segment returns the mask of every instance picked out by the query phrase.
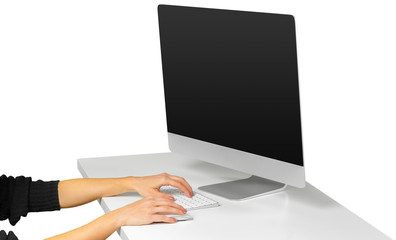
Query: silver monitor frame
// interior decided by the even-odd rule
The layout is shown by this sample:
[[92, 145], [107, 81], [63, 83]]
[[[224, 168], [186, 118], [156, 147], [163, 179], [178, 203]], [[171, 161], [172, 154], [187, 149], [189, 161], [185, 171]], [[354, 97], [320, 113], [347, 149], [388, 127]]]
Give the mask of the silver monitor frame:
[[[301, 157], [301, 165], [291, 163], [263, 156], [267, 153], [261, 153], [264, 155], [259, 155], [228, 147], [222, 146], [222, 141], [217, 141], [218, 144], [216, 144], [200, 140], [194, 138], [194, 134], [188, 133], [184, 136], [174, 133], [169, 130], [169, 123], [172, 119], [168, 120], [168, 133], [169, 147], [172, 152], [181, 154], [232, 169], [254, 175], [252, 177], [245, 179], [219, 184], [201, 187], [199, 189], [231, 199], [246, 199], [281, 190], [287, 185], [301, 188], [305, 186], [305, 169]], [[210, 139], [210, 135], [206, 138], [201, 136], [201, 140]], [[166, 6], [169, 7], [182, 7], [180, 6]], [[297, 156], [299, 161], [301, 156]], [[289, 14], [288, 18], [293, 17]], [[287, 145], [284, 150], [287, 151]], [[183, 130], [179, 133], [183, 134]], [[158, 9], [160, 10], [161, 4]]]
[[[222, 185], [217, 184], [201, 187], [198, 189], [233, 200], [243, 200], [279, 191], [285, 188], [285, 184], [296, 187], [301, 188], [305, 187], [305, 167], [301, 166], [246, 152], [199, 140], [168, 132], [169, 147], [172, 152], [196, 158], [200, 160], [254, 175], [253, 177], [239, 181], [229, 182]], [[231, 192], [223, 189], [233, 189]], [[258, 188], [252, 190], [256, 185]]]

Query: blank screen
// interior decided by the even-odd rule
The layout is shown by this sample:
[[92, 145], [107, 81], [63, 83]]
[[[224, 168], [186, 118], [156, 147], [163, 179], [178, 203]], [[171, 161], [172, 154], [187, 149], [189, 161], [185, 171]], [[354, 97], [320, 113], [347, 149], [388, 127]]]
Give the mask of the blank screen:
[[295, 27], [293, 15], [285, 15], [212, 9], [159, 5], [159, 19], [165, 98], [168, 132], [243, 151], [302, 166], [303, 162], [298, 79]]

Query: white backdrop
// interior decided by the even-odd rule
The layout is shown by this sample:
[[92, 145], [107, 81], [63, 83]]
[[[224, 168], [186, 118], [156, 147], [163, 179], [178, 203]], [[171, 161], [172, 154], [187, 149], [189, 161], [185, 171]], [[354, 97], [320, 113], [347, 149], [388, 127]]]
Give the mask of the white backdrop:
[[[36, 180], [66, 179], [80, 177], [76, 164], [76, 158], [162, 152], [168, 151], [167, 142], [158, 27], [156, 6], [160, 3], [292, 14], [296, 19], [305, 165], [309, 182], [391, 237], [396, 238], [395, 221], [395, 155], [396, 132], [395, 121], [396, 83], [395, 62], [396, 58], [395, 7], [392, 1], [329, 1], [325, 2], [301, 0], [235, 1], [228, 0], [182, 1], [137, 1], [40, 0], [36, 1], [0, 1], [0, 174], [32, 176]], [[31, 213], [13, 228], [6, 221], [0, 222], [0, 229], [15, 231], [20, 239], [38, 239], [58, 234], [85, 224], [104, 213], [95, 202], [82, 207], [49, 213]], [[120, 239], [115, 233], [109, 239]]]

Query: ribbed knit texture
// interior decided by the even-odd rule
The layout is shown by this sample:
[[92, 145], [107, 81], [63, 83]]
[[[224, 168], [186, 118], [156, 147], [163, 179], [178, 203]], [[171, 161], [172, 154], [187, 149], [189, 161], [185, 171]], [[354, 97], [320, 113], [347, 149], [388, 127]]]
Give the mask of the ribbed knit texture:
[[[29, 177], [20, 176], [15, 178], [11, 176], [9, 177], [2, 175], [0, 178], [0, 220], [4, 220], [8, 218], [11, 225], [15, 225], [19, 221], [22, 216], [26, 217], [28, 212], [52, 211], [60, 209], [58, 194], [58, 187], [59, 181], [53, 181], [45, 182], [41, 180], [34, 181]], [[0, 231], [0, 240], [19, 240], [11, 230], [7, 235], [4, 231]]]
[[0, 220], [4, 220], [8, 218], [11, 225], [14, 225], [20, 220], [21, 216], [26, 216], [28, 212], [28, 200], [29, 188], [31, 181], [31, 177], [25, 178], [27, 177], [20, 176], [16, 178], [12, 177], [7, 177], [3, 174], [0, 179], [0, 192], [1, 190], [0, 199]]
[[29, 203], [29, 212], [51, 211], [56, 210], [60, 210], [59, 200], [58, 195], [58, 187], [59, 181], [52, 181], [46, 182], [39, 180], [35, 182], [32, 182], [30, 186]]
[[20, 176], [16, 178], [3, 175], [0, 178], [0, 220], [4, 220], [8, 218], [11, 225], [15, 225], [19, 221], [22, 216], [26, 216], [28, 212], [51, 211], [60, 209], [58, 194], [58, 187], [59, 181], [53, 181], [45, 182], [40, 180], [36, 181], [32, 181], [30, 177], [26, 177]]

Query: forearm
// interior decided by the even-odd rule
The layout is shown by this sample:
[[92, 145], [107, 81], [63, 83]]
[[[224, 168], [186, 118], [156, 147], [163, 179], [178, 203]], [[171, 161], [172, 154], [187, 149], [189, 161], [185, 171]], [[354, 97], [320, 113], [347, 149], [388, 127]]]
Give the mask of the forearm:
[[117, 212], [110, 212], [100, 217], [93, 221], [81, 227], [65, 233], [46, 239], [47, 240], [101, 240], [105, 240], [121, 226], [117, 216]]
[[180, 177], [163, 173], [157, 175], [142, 177], [109, 178], [97, 179], [76, 179], [61, 181], [58, 188], [59, 202], [61, 208], [67, 208], [81, 205], [105, 196], [111, 196], [130, 191], [136, 191], [141, 195], [145, 197], [150, 196], [154, 196], [175, 200], [170, 194], [160, 192], [160, 187], [163, 186], [168, 185], [179, 188], [182, 191], [189, 197], [193, 197], [193, 192], [191, 186], [187, 183], [185, 179]]
[[58, 190], [60, 207], [65, 208], [78, 206], [92, 201], [102, 197], [111, 196], [115, 195], [129, 191], [134, 191], [133, 185], [134, 177], [125, 177], [127, 178], [122, 178], [84, 179], [74, 179], [62, 181], [59, 184]]

